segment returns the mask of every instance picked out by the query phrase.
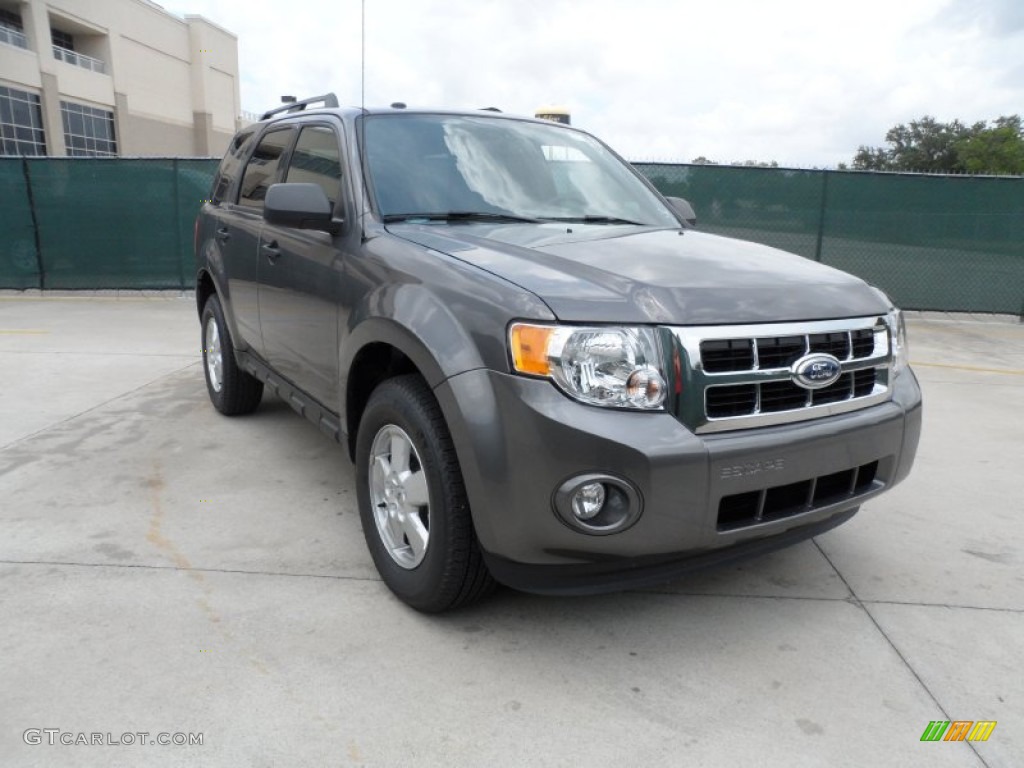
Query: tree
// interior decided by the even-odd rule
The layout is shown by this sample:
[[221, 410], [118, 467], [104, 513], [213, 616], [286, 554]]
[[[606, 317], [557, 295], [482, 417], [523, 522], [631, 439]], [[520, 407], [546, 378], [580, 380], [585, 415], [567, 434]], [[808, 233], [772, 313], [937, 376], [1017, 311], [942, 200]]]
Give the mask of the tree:
[[853, 168], [860, 170], [892, 170], [892, 164], [890, 160], [888, 151], [881, 148], [873, 148], [862, 145], [853, 159]]
[[1020, 115], [996, 118], [994, 127], [982, 129], [962, 139], [957, 145], [958, 155], [965, 170], [974, 173], [1007, 174], [1024, 175], [1024, 129]]
[[906, 125], [900, 124], [890, 129], [884, 136], [889, 148], [876, 148], [861, 146], [854, 158], [854, 167], [859, 169], [940, 172], [954, 172], [963, 170], [959, 163], [956, 143], [967, 135], [968, 130], [958, 119], [948, 123], [940, 123], [931, 116], [925, 116]]
[[853, 160], [854, 169], [937, 172], [942, 173], [966, 172], [983, 173], [1024, 173], [1024, 135], [1019, 115], [997, 118], [991, 128], [984, 120], [968, 126], [957, 120], [943, 124], [927, 115], [906, 125], [900, 124], [890, 129], [886, 134], [887, 147], [875, 147], [861, 146]]

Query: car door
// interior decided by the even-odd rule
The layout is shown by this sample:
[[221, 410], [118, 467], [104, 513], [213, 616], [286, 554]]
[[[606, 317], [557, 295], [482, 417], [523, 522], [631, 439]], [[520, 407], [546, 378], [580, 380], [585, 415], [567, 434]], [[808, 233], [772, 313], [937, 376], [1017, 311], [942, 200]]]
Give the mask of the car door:
[[258, 350], [262, 342], [259, 334], [255, 252], [242, 253], [238, 249], [238, 235], [239, 215], [236, 211], [237, 187], [246, 159], [256, 143], [256, 126], [236, 134], [219, 166], [215, 177], [209, 206], [204, 206], [203, 213], [207, 214], [206, 221], [201, 213], [199, 220], [202, 231], [197, 242], [208, 243], [206, 258], [222, 280], [223, 301], [230, 302], [231, 310], [228, 314], [233, 319], [234, 343], [237, 348]]
[[259, 234], [263, 225], [262, 212], [266, 188], [279, 180], [284, 167], [282, 162], [296, 134], [294, 126], [270, 130], [263, 135], [245, 166], [237, 194], [237, 202], [222, 206], [223, 211], [217, 225], [216, 237], [223, 255], [228, 286], [227, 291], [238, 331], [241, 336], [242, 348], [250, 348], [261, 355], [263, 347], [260, 329], [258, 299]]
[[[332, 411], [338, 412], [338, 298], [344, 262], [340, 250], [341, 239], [326, 232], [264, 224], [260, 242], [259, 275], [259, 305], [264, 357], [276, 371]], [[337, 216], [343, 215], [341, 132], [337, 125], [327, 120], [302, 123], [283, 178], [285, 182], [315, 183], [323, 188]]]

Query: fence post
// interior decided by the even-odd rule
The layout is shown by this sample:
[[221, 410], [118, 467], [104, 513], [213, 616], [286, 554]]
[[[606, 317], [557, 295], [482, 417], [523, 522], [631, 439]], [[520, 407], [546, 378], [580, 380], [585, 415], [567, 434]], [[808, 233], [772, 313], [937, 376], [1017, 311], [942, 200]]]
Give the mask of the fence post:
[[183, 291], [185, 287], [184, 268], [182, 256], [182, 244], [181, 233], [182, 227], [180, 207], [178, 158], [174, 158], [172, 162], [173, 180], [174, 208], [175, 244], [176, 258], [178, 270], [179, 282], [179, 289]]
[[45, 273], [41, 249], [39, 229], [29, 168], [28, 157], [22, 156], [22, 169], [26, 187], [26, 194], [33, 226], [34, 242], [39, 279], [39, 290], [45, 289]]
[[822, 258], [822, 248], [825, 218], [829, 171], [823, 169], [822, 176], [821, 200], [819, 212], [818, 231], [815, 252], [815, 261], [821, 262]]

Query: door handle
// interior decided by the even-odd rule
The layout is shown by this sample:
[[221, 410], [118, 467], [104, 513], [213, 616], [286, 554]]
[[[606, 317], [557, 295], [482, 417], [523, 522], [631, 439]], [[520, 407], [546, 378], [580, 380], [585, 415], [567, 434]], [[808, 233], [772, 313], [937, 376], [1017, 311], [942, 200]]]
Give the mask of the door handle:
[[261, 249], [266, 255], [269, 261], [274, 262], [281, 254], [281, 252], [276, 241], [272, 241], [271, 243], [265, 243], [261, 245]]
[[216, 230], [216, 238], [218, 242], [223, 243], [227, 242], [230, 238], [231, 234], [229, 229], [225, 227], [221, 227]]

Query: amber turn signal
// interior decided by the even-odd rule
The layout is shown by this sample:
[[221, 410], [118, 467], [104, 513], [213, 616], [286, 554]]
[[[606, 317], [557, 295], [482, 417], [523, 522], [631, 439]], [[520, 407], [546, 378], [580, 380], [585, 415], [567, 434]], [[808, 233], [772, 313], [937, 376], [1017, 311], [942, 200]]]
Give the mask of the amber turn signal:
[[549, 343], [556, 329], [553, 327], [522, 324], [516, 324], [511, 327], [510, 333], [511, 349], [514, 367], [517, 372], [536, 375], [548, 376], [551, 370], [548, 358], [548, 351]]

